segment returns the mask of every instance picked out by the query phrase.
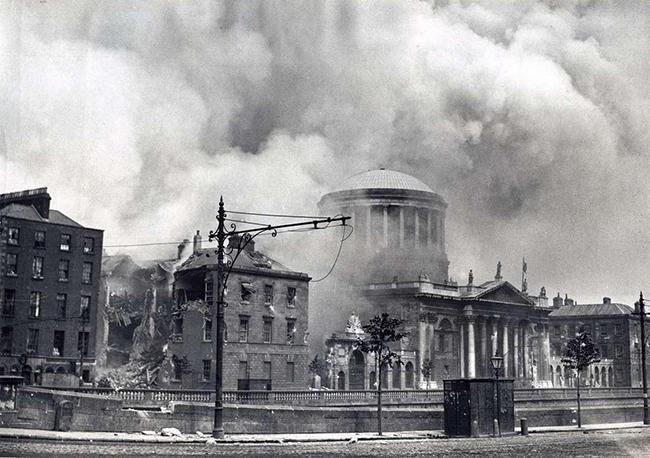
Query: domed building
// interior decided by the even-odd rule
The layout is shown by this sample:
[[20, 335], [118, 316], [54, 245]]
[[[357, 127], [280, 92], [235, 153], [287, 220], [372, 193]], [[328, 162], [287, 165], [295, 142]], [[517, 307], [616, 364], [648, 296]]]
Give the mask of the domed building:
[[492, 377], [490, 358], [497, 352], [504, 357], [503, 376], [515, 378], [517, 386], [549, 386], [551, 380], [548, 317], [551, 310], [543, 287], [539, 296], [532, 296], [504, 280], [499, 262], [494, 278], [481, 283], [474, 281], [474, 273], [470, 270], [467, 285], [459, 285], [448, 277], [449, 262], [445, 247], [445, 218], [448, 205], [442, 197], [417, 178], [395, 171], [380, 169], [356, 174], [344, 180], [320, 200], [319, 207], [323, 213], [351, 216], [354, 233], [344, 246], [337, 269], [338, 287], [330, 290], [331, 302], [313, 311], [322, 315], [311, 322], [320, 322], [333, 327], [356, 311], [362, 324], [383, 311], [404, 320], [404, 330], [410, 334], [400, 342], [399, 350], [404, 366], [388, 367], [379, 383], [372, 358], [356, 349], [356, 329], [331, 329], [325, 341], [331, 389], [370, 389], [381, 383], [384, 388], [401, 389], [440, 387], [443, 379], [463, 377]]
[[447, 280], [449, 263], [445, 249], [445, 212], [448, 205], [442, 197], [421, 181], [407, 174], [382, 168], [357, 174], [347, 178], [322, 198], [318, 205], [324, 214], [342, 214], [353, 217], [350, 224], [355, 228], [350, 243], [355, 263], [362, 261], [372, 267], [354, 275], [354, 281], [388, 281], [397, 276], [402, 279], [415, 278], [424, 270], [432, 279], [443, 282]]

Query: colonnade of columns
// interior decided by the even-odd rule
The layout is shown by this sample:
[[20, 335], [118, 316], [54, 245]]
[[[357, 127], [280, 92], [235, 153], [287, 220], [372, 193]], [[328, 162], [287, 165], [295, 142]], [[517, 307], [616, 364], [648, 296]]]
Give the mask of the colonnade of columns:
[[[531, 327], [529, 322], [497, 316], [464, 315], [458, 322], [459, 338], [459, 354], [460, 376], [469, 378], [482, 377], [491, 377], [493, 373], [490, 359], [498, 349], [499, 355], [504, 358], [501, 376], [522, 379], [533, 379], [537, 382], [550, 381], [552, 377], [549, 370], [550, 354], [550, 346], [548, 324], [538, 323], [534, 325], [535, 335], [531, 331]], [[531, 366], [531, 353], [536, 356], [535, 364], [536, 370]], [[488, 338], [488, 325], [491, 333]]]
[[[370, 246], [378, 242], [387, 247], [413, 247], [418, 248], [426, 246], [436, 248], [444, 251], [445, 241], [445, 212], [431, 208], [384, 204], [386, 205], [370, 205], [356, 207], [353, 211], [344, 208], [344, 213], [354, 215], [355, 220], [351, 224], [358, 224], [361, 220], [365, 221], [365, 230], [359, 233], [365, 240], [366, 245]], [[397, 230], [397, 234], [392, 232]]]

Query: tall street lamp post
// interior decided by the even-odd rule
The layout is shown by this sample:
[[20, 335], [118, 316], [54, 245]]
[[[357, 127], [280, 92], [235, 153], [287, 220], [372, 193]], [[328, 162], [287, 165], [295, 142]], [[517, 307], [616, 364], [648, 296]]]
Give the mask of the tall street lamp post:
[[501, 436], [500, 427], [500, 400], [499, 377], [499, 373], [502, 367], [504, 358], [499, 356], [498, 349], [492, 358], [490, 358], [491, 363], [494, 373], [494, 383], [496, 394], [496, 414], [493, 414], [494, 420], [494, 429], [493, 436]]
[[[270, 225], [248, 230], [242, 230], [238, 231], [234, 223], [230, 224], [231, 230], [225, 230], [226, 215], [223, 199], [221, 196], [217, 215], [218, 229], [209, 233], [209, 241], [216, 239], [218, 243], [217, 252], [217, 292], [216, 313], [217, 321], [216, 344], [215, 397], [213, 437], [219, 439], [224, 438], [223, 418], [223, 374], [224, 320], [226, 303], [224, 299], [224, 293], [229, 276], [238, 257], [251, 240], [263, 233], [269, 232], [273, 237], [277, 236], [279, 229], [303, 226], [313, 226], [313, 229], [324, 229], [334, 222], [340, 222], [343, 226], [350, 217], [340, 216], [332, 218], [315, 219], [310, 221], [278, 225]], [[229, 243], [227, 249], [224, 244], [228, 238]], [[231, 237], [238, 235], [241, 237]]]
[[638, 312], [634, 311], [634, 315], [638, 315], [640, 319], [641, 347], [640, 351], [641, 353], [642, 378], [643, 390], [643, 421], [644, 425], [650, 425], [650, 419], [648, 401], [647, 371], [646, 362], [646, 345], [647, 341], [645, 333], [645, 320], [646, 316], [644, 300], [642, 292], [641, 291], [639, 301], [634, 305], [638, 304]]

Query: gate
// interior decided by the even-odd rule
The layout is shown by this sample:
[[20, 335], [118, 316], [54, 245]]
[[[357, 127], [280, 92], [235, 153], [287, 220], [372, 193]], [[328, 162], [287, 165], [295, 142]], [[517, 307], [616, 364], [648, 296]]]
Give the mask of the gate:
[[363, 353], [359, 350], [355, 350], [352, 355], [349, 362], [349, 390], [362, 390], [366, 389], [364, 385], [365, 385], [365, 361]]

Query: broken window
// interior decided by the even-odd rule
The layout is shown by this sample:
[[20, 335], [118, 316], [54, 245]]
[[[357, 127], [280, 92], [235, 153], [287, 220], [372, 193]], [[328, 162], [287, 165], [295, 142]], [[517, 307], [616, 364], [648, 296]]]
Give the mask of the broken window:
[[55, 330], [54, 332], [53, 347], [52, 356], [60, 356], [60, 357], [64, 356], [65, 331]]
[[90, 309], [91, 297], [89, 296], [82, 295], [80, 298], [80, 316], [82, 320], [87, 321], [89, 320], [90, 316]]
[[43, 270], [44, 258], [42, 257], [34, 257], [33, 260], [33, 278], [36, 279], [43, 279]]
[[38, 354], [39, 329], [29, 329], [28, 334], [26, 348], [28, 354]]
[[78, 336], [78, 354], [83, 354], [83, 356], [87, 357], [89, 353], [89, 346], [90, 340], [88, 331], [79, 331]]
[[245, 302], [250, 302], [250, 300], [255, 291], [252, 284], [246, 282], [242, 282], [241, 285], [241, 300]]
[[209, 312], [204, 315], [203, 332], [203, 340], [206, 341], [211, 341], [212, 339], [212, 321], [210, 313]]
[[14, 316], [15, 310], [16, 290], [12, 289], [5, 289], [4, 294], [4, 298], [2, 310], [2, 316]]
[[31, 294], [30, 304], [29, 317], [32, 318], [38, 318], [40, 315], [40, 309], [42, 293], [37, 291], [32, 291]]
[[287, 339], [286, 343], [289, 344], [293, 344], [295, 343], [295, 339], [296, 329], [295, 320], [287, 320]]
[[71, 235], [69, 234], [61, 234], [60, 247], [60, 251], [70, 251], [71, 243]]
[[272, 305], [273, 303], [273, 285], [265, 285], [264, 290], [264, 303], [267, 305]]
[[82, 283], [86, 284], [90, 284], [92, 279], [92, 276], [93, 264], [89, 262], [84, 262], [82, 268]]
[[212, 361], [210, 360], [203, 360], [203, 381], [209, 381], [211, 377], [211, 369]]
[[239, 336], [239, 342], [247, 342], [248, 340], [248, 327], [249, 321], [247, 317], [241, 317], [240, 319]]
[[19, 245], [19, 228], [9, 228], [8, 231], [8, 244], [11, 245]]
[[3, 327], [1, 332], [0, 343], [0, 354], [6, 355], [11, 354], [12, 350], [13, 334], [13, 327]]
[[297, 291], [296, 293], [296, 288], [292, 287], [288, 287], [287, 290], [287, 305], [290, 307], [294, 307], [296, 302], [296, 297]]
[[45, 231], [35, 231], [35, 240], [34, 247], [41, 248], [45, 248], [45, 243], [46, 235]]
[[6, 262], [6, 267], [7, 271], [6, 275], [11, 276], [16, 276], [17, 274], [17, 254], [9, 253], [7, 253]]
[[69, 268], [70, 262], [71, 261], [63, 259], [59, 261], [59, 271], [58, 280], [61, 281], [68, 281], [69, 279]]
[[94, 244], [95, 240], [94, 237], [84, 237], [84, 241], [83, 252], [87, 254], [91, 254], [94, 253]]
[[265, 318], [263, 324], [263, 342], [266, 343], [271, 343], [272, 341], [272, 319], [270, 318]]
[[58, 293], [57, 296], [57, 318], [61, 319], [65, 319], [66, 317], [67, 299], [67, 295], [62, 293]]

